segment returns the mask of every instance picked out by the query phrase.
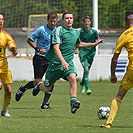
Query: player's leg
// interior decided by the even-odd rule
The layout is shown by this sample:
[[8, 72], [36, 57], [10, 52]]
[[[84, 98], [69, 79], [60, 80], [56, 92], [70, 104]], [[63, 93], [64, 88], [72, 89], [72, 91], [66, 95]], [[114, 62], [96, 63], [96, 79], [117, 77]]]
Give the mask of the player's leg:
[[[41, 109], [50, 109], [51, 108], [48, 102], [51, 96], [53, 91], [54, 85], [53, 85], [49, 91], [50, 92], [45, 92], [43, 100], [41, 105]], [[40, 77], [42, 78], [46, 72], [47, 69], [49, 65], [49, 62], [43, 57], [44, 58], [40, 57], [40, 63], [41, 61], [40, 65], [41, 63], [40, 70], [41, 70], [40, 73]], [[39, 82], [38, 81], [38, 83], [39, 83]]]
[[12, 96], [12, 90], [11, 86], [12, 80], [12, 75], [9, 69], [7, 73], [4, 73], [0, 75], [0, 76], [3, 83], [4, 91], [5, 91], [4, 96], [4, 101], [3, 108], [1, 112], [1, 116], [11, 116], [8, 112], [8, 108], [10, 104]]
[[81, 108], [80, 107], [80, 103], [77, 99], [77, 83], [76, 78], [77, 72], [73, 62], [72, 61], [68, 63], [70, 64], [70, 65], [68, 70], [66, 71], [64, 71], [64, 75], [62, 76], [66, 77], [66, 75], [70, 85], [70, 101], [71, 113], [76, 113], [77, 109]]
[[77, 97], [77, 85], [76, 78], [76, 74], [69, 74], [67, 77], [70, 84], [70, 99], [71, 113], [76, 113], [77, 109], [81, 108], [80, 107], [80, 102], [78, 101], [76, 95]]
[[85, 87], [87, 95], [90, 95], [92, 92], [90, 88], [89, 75], [90, 67], [86, 66], [85, 68], [84, 66], [84, 77], [83, 75]]
[[88, 74], [85, 75], [87, 76], [85, 78], [87, 79], [88, 76], [88, 80], [86, 80], [85, 80], [85, 84], [87, 95], [90, 95], [92, 92], [90, 88], [90, 84], [89, 77], [90, 69], [92, 65], [94, 57], [95, 54], [93, 54], [87, 58], [85, 63], [84, 66], [84, 71], [86, 71], [86, 74], [88, 72]]
[[51, 87], [54, 87], [54, 83], [59, 79], [61, 78], [62, 72], [59, 68], [57, 71], [57, 67], [54, 67], [55, 71], [52, 69], [50, 68], [52, 67], [48, 67], [47, 71], [45, 75], [45, 80], [43, 84], [43, 82], [39, 82], [34, 88], [32, 93], [34, 97], [35, 96], [41, 91], [42, 91], [46, 93], [50, 91]]
[[83, 73], [82, 82], [80, 84], [80, 89], [82, 93], [85, 93], [86, 90], [87, 94], [88, 95], [89, 95], [93, 92], [90, 90], [89, 77], [89, 75], [90, 67], [92, 63], [91, 61], [91, 64], [89, 60], [88, 62], [89, 59], [86, 59], [82, 61], [82, 65], [84, 72]]
[[[34, 79], [36, 80], [28, 82], [26, 85], [20, 85], [20, 86], [17, 92], [16, 93], [15, 97], [16, 101], [19, 101], [24, 94], [25, 91], [33, 88], [40, 82], [42, 81], [42, 78], [44, 74], [45, 73], [47, 68], [49, 64], [49, 62], [43, 57], [41, 57], [37, 55], [36, 54], [33, 58], [34, 75]], [[46, 94], [45, 102], [47, 103], [48, 99], [49, 99], [51, 94]], [[47, 106], [49, 107], [48, 104]]]
[[34, 81], [31, 81], [29, 82], [25, 85], [21, 84], [18, 90], [15, 95], [15, 100], [18, 102], [24, 94], [26, 90], [28, 90], [34, 88]]
[[[80, 91], [81, 93], [85, 93], [86, 89], [85, 91], [84, 80], [84, 72], [80, 83]], [[83, 58], [81, 54], [79, 54], [80, 64], [81, 62], [82, 67], [84, 67], [84, 62]]]
[[125, 90], [121, 85], [117, 94], [116, 98], [113, 99], [111, 103], [110, 112], [109, 116], [105, 124], [103, 124], [99, 127], [104, 128], [111, 128], [112, 123], [120, 107], [121, 101], [127, 92], [127, 90]]
[[[84, 81], [85, 77], [85, 74], [86, 76], [85, 70], [84, 70], [81, 82], [80, 83], [80, 89], [81, 93], [85, 93], [86, 89], [85, 88], [85, 79]], [[86, 61], [83, 61], [80, 59], [83, 69], [84, 69], [84, 62]]]
[[12, 94], [11, 84], [7, 84], [3, 83], [5, 93], [4, 96], [4, 103], [3, 108], [1, 112], [1, 116], [11, 116], [8, 112], [8, 107], [11, 101], [12, 96], [11, 92]]
[[40, 65], [40, 61], [39, 56], [34, 55], [33, 60], [34, 75], [34, 77], [35, 81], [31, 81], [29, 82], [25, 85], [21, 84], [17, 92], [16, 91], [15, 100], [18, 102], [24, 94], [26, 90], [28, 90], [34, 88], [34, 87], [37, 83], [41, 81], [41, 78], [36, 78], [39, 72]]
[[127, 91], [133, 87], [133, 82], [132, 84], [133, 78], [133, 71], [129, 69], [128, 70], [125, 75], [120, 85], [119, 90], [117, 94], [115, 99], [113, 99], [111, 104], [109, 117], [108, 118], [105, 124], [103, 124], [99, 127], [106, 128], [111, 128], [112, 123], [120, 107], [121, 101], [124, 97], [126, 95]]
[[41, 103], [41, 108], [44, 109], [50, 109], [51, 108], [48, 102], [52, 94], [54, 88], [54, 84], [49, 91], [50, 92], [45, 92], [45, 93], [42, 104]]
[[85, 93], [86, 89], [85, 91], [84, 80], [84, 72], [82, 78], [82, 79], [80, 83], [80, 89], [81, 93]]

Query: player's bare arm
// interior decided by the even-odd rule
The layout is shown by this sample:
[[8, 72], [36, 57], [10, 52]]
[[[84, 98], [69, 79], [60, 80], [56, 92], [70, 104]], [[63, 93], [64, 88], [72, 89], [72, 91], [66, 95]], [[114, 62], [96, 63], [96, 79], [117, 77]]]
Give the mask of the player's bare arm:
[[46, 54], [46, 50], [45, 49], [41, 49], [37, 47], [35, 43], [29, 38], [28, 37], [27, 42], [31, 47], [32, 47], [38, 52], [41, 54]]
[[94, 43], [90, 43], [80, 42], [80, 43], [76, 45], [76, 47], [80, 47], [84, 48], [89, 47], [94, 47], [104, 42], [104, 40], [102, 39], [98, 39], [100, 40], [96, 40]]
[[116, 70], [117, 61], [119, 56], [118, 52], [117, 54], [116, 52], [112, 58], [111, 63], [111, 75], [110, 80], [112, 83], [116, 83], [117, 82], [117, 78], [115, 74], [115, 68]]
[[59, 48], [60, 44], [57, 44], [53, 46], [55, 54], [57, 55], [60, 60], [62, 64], [62, 67], [66, 70], [68, 70], [69, 65], [70, 66], [65, 60], [63, 57]]

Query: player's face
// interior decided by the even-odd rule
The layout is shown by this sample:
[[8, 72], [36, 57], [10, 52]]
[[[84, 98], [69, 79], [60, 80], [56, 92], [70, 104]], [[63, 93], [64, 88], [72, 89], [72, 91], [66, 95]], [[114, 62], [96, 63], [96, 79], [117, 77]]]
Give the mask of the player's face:
[[50, 29], [54, 29], [55, 27], [57, 22], [57, 18], [52, 19], [54, 18], [49, 18], [48, 22], [48, 26]]
[[66, 14], [64, 17], [63, 21], [61, 22], [63, 22], [63, 26], [69, 29], [72, 28], [73, 22], [73, 15], [71, 14]]
[[133, 19], [133, 14], [131, 14], [127, 16], [128, 21], [126, 22], [125, 20], [125, 24], [124, 22], [126, 29], [127, 27], [127, 29], [131, 27], [133, 22], [132, 23]]
[[1, 30], [4, 24], [4, 19], [3, 15], [0, 14], [0, 28]]
[[84, 24], [85, 28], [89, 28], [91, 24], [90, 18], [89, 20], [88, 18], [84, 20]]

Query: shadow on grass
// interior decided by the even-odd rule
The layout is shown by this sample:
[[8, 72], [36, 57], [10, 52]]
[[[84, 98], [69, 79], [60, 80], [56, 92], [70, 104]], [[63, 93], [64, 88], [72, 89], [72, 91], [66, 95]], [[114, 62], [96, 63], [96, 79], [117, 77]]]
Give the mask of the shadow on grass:
[[[117, 129], [115, 128], [120, 129], [133, 129], [133, 126], [112, 126], [111, 130], [112, 129]], [[93, 128], [106, 129], [104, 128], [99, 128], [99, 126], [97, 126], [86, 124], [88, 125], [77, 125], [78, 127], [87, 128]]]
[[29, 107], [31, 108], [28, 107], [26, 108], [27, 107], [23, 108], [25, 107], [14, 107], [16, 108], [13, 107], [9, 109], [27, 109], [25, 110], [30, 109], [40, 109], [38, 108]]

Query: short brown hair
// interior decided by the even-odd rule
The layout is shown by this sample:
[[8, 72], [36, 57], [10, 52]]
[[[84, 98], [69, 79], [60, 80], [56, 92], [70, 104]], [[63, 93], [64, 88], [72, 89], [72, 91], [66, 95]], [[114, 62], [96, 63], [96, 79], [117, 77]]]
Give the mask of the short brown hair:
[[68, 12], [64, 12], [62, 16], [62, 19], [64, 19], [64, 16], [67, 14], [72, 14], [73, 16], [73, 13], [69, 11]]
[[125, 22], [128, 24], [133, 23], [133, 12], [131, 12], [127, 11], [125, 14]]
[[49, 19], [50, 18], [54, 18], [52, 19], [57, 18], [58, 20], [58, 16], [56, 12], [50, 12], [49, 14], [48, 12], [47, 19], [48, 21]]
[[91, 22], [91, 20], [90, 16], [86, 16], [83, 18], [83, 22], [86, 20], [84, 19], [89, 19]]

